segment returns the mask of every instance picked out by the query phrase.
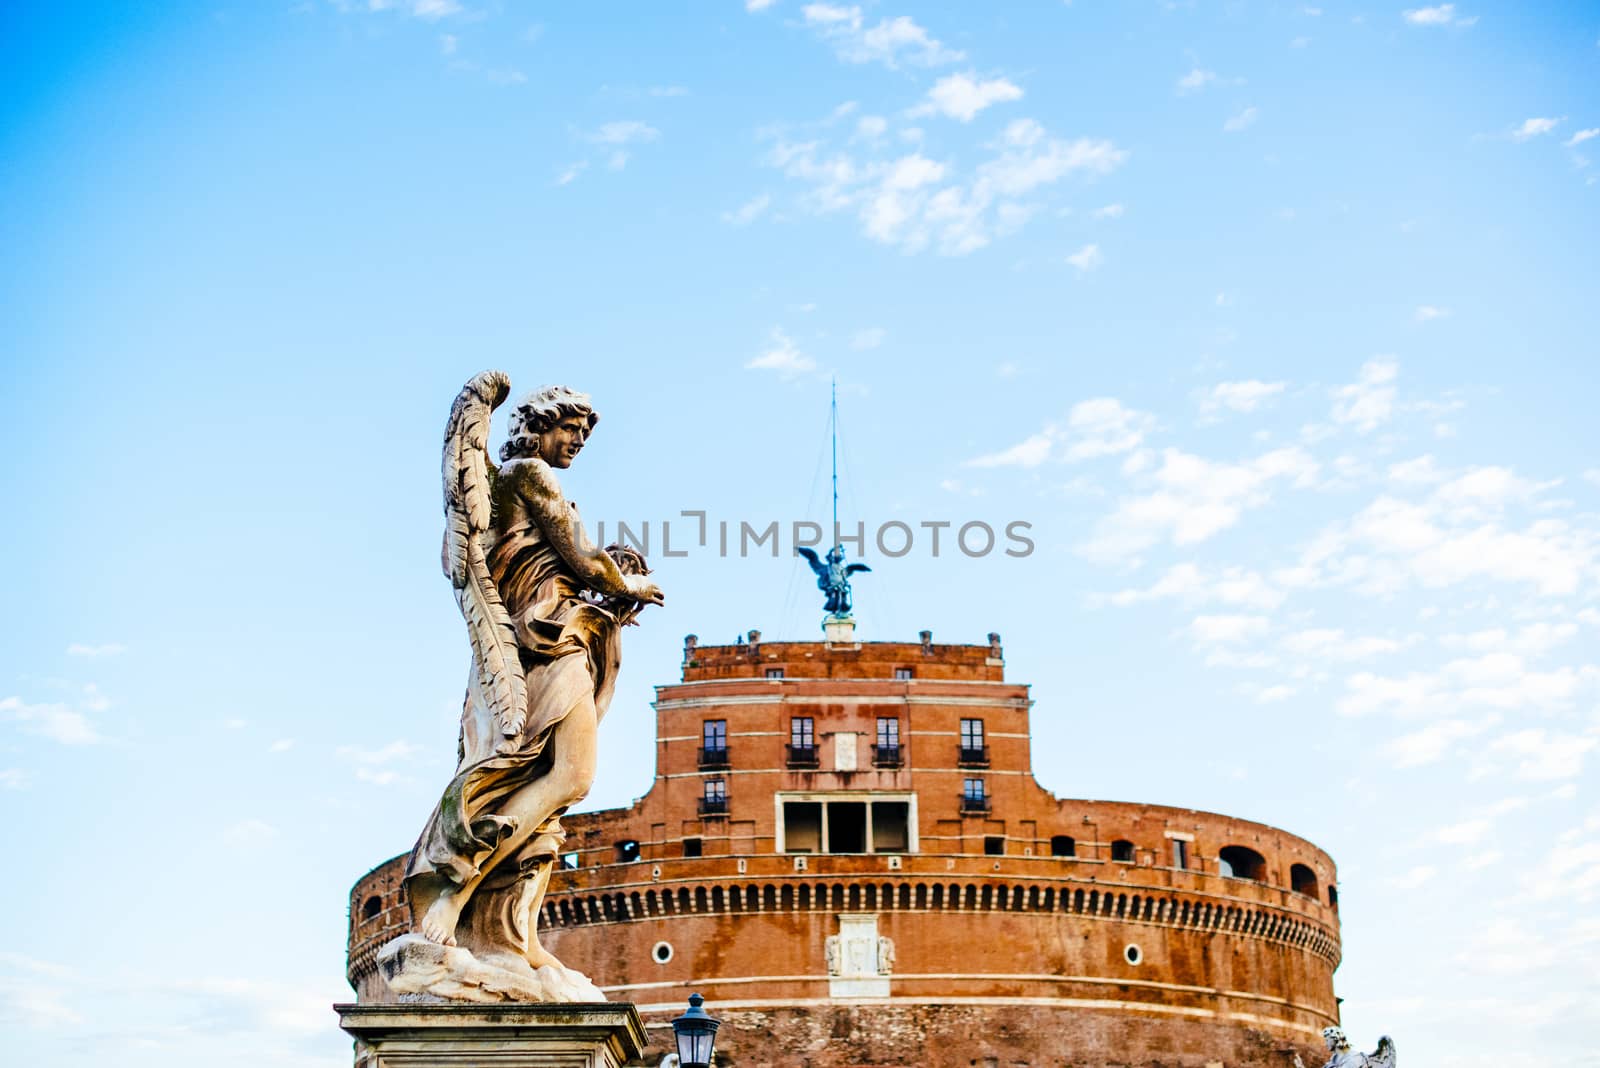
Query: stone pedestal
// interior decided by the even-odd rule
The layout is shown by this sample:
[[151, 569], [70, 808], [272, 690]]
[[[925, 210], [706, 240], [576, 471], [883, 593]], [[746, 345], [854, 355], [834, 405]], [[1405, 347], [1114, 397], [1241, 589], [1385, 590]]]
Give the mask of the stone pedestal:
[[634, 1005], [625, 1003], [569, 1004], [508, 1003], [499, 1005], [415, 1003], [411, 1004], [344, 1004], [333, 1006], [340, 1016], [340, 1026], [358, 1040], [356, 1065], [361, 1068], [611, 1068], [641, 1062], [648, 1040]]
[[855, 621], [852, 615], [830, 615], [824, 617], [822, 625], [826, 642], [831, 645], [855, 645]]

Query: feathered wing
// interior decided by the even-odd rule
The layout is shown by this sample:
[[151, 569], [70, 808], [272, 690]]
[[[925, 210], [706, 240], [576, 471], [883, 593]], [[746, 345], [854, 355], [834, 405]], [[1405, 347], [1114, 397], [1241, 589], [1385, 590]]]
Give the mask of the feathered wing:
[[492, 411], [510, 394], [509, 378], [500, 371], [485, 371], [465, 384], [451, 408], [444, 442], [442, 468], [446, 525], [442, 562], [467, 625], [479, 687], [504, 736], [520, 735], [526, 716], [526, 685], [513, 625], [489, 572], [484, 549], [492, 518], [492, 470], [487, 451]]
[[1396, 1050], [1393, 1040], [1388, 1036], [1381, 1036], [1377, 1051], [1368, 1058], [1368, 1063], [1374, 1068], [1396, 1068]]
[[826, 575], [826, 567], [820, 561], [817, 553], [811, 549], [803, 546], [796, 546], [796, 553], [806, 559], [810, 567], [819, 575]]

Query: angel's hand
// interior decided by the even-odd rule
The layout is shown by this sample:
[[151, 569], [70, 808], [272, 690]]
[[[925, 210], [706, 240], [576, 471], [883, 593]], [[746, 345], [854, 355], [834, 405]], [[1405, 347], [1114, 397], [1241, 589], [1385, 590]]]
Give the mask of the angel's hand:
[[660, 587], [643, 575], [624, 575], [628, 595], [643, 603], [660, 605], [664, 604], [664, 595]]
[[526, 715], [517, 715], [501, 722], [501, 733], [509, 740], [501, 745], [509, 744], [514, 747], [521, 735], [526, 723]]

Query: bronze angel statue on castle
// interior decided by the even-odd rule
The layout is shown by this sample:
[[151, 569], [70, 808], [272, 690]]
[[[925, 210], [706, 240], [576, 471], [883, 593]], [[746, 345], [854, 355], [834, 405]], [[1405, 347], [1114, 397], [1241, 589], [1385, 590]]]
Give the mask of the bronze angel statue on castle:
[[[1354, 1051], [1345, 1033], [1340, 1027], [1331, 1026], [1323, 1029], [1322, 1037], [1331, 1058], [1321, 1068], [1396, 1068], [1396, 1050], [1393, 1040], [1388, 1036], [1380, 1036], [1378, 1048], [1372, 1055]], [[1294, 1068], [1307, 1068], [1297, 1053], [1293, 1059]]]
[[393, 992], [472, 1001], [603, 1001], [604, 997], [585, 976], [565, 967], [539, 945], [538, 912], [564, 838], [559, 817], [588, 793], [596, 769], [596, 729], [611, 700], [620, 664], [620, 632], [646, 605], [664, 602], [642, 556], [630, 548], [595, 548], [555, 476], [577, 458], [599, 418], [588, 395], [558, 385], [530, 394], [513, 408], [498, 468], [487, 453], [491, 414], [510, 394], [507, 376], [491, 370], [474, 377], [457, 396], [447, 424], [443, 457], [445, 533], [442, 563], [467, 626], [472, 659], [461, 719], [457, 767], [410, 855], [405, 877], [413, 929], [381, 950], [379, 964]]

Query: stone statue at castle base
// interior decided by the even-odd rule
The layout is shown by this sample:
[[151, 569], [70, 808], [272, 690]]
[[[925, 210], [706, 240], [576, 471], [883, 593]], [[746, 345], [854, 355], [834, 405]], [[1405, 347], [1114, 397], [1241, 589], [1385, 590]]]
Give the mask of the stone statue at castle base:
[[608, 708], [620, 665], [620, 633], [646, 605], [663, 603], [641, 554], [624, 547], [595, 548], [556, 477], [575, 461], [599, 419], [588, 395], [557, 385], [530, 395], [514, 407], [498, 467], [487, 452], [491, 414], [510, 394], [507, 376], [493, 371], [478, 375], [461, 390], [449, 414], [443, 454], [445, 532], [442, 563], [467, 627], [472, 659], [461, 718], [456, 770], [421, 832], [404, 875], [413, 928], [381, 949], [377, 963], [392, 992], [404, 1001], [469, 1002], [604, 1002], [604, 995], [588, 978], [558, 961], [538, 941], [540, 907], [565, 837], [560, 816], [586, 796], [596, 770], [596, 727]]
[[[1396, 1068], [1396, 1050], [1393, 1040], [1388, 1036], [1380, 1037], [1377, 1050], [1372, 1055], [1354, 1051], [1344, 1031], [1335, 1025], [1323, 1029], [1322, 1036], [1330, 1057], [1320, 1068]], [[1307, 1068], [1297, 1053], [1294, 1057], [1294, 1068]]]

